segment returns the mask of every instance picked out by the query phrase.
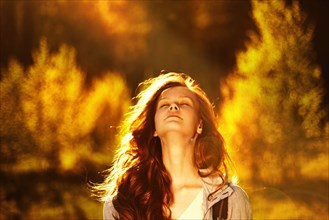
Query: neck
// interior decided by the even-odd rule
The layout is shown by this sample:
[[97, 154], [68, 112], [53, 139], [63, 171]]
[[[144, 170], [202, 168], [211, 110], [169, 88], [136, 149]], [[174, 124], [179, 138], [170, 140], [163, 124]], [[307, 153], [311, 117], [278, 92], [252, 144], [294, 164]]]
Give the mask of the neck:
[[197, 169], [195, 166], [193, 159], [194, 157], [194, 150], [195, 138], [187, 138], [189, 139], [183, 138], [171, 137], [169, 138], [162, 138], [161, 141], [162, 146], [163, 162], [166, 168], [170, 174], [172, 179], [172, 184], [173, 188], [181, 188], [188, 187], [196, 184], [200, 180]]

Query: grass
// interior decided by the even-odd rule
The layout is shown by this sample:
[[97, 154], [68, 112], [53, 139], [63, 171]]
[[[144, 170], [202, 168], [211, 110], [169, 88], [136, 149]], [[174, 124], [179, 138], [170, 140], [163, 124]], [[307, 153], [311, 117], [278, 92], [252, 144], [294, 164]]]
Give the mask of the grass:
[[0, 203], [1, 210], [0, 215], [0, 219], [45, 219], [49, 220], [70, 219], [102, 219], [102, 210], [103, 206], [101, 202], [96, 201], [90, 197], [90, 192], [83, 177], [80, 177], [76, 175], [59, 175], [55, 173], [44, 173], [42, 174], [31, 173], [27, 174], [12, 175], [12, 176], [1, 174], [1, 187], [0, 192], [1, 198]]

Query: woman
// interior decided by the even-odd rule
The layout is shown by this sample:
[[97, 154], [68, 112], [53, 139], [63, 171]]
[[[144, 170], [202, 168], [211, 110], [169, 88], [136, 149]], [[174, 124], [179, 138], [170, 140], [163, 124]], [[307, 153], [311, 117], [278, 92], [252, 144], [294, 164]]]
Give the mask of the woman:
[[[158, 76], [145, 81], [141, 85], [143, 90], [137, 95], [137, 104], [132, 107], [123, 124], [121, 132], [123, 136], [119, 150], [116, 155], [114, 162], [103, 184], [99, 185], [95, 188], [98, 195], [105, 201], [104, 210], [104, 219], [220, 219], [224, 217], [228, 219], [251, 219], [251, 207], [246, 193], [240, 188], [228, 182], [227, 162], [228, 158], [227, 152], [224, 146], [223, 139], [216, 127], [216, 121], [212, 105], [203, 90], [197, 85], [193, 79], [185, 74], [172, 72], [168, 73], [163, 73]], [[226, 199], [227, 203], [222, 203]]]

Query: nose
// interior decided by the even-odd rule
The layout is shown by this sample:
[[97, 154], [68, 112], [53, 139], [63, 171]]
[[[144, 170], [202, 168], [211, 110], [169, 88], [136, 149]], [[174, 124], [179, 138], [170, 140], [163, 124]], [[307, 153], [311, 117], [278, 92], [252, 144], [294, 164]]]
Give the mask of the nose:
[[172, 103], [169, 107], [169, 111], [178, 111], [179, 109], [178, 105], [176, 103]]

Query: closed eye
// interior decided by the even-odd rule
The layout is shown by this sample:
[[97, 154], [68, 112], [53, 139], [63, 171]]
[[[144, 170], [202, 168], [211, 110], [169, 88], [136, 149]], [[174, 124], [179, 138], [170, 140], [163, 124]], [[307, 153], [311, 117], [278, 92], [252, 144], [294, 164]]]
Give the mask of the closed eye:
[[182, 106], [190, 106], [190, 104], [186, 102], [184, 102], [179, 104]]
[[192, 107], [193, 106], [192, 102], [191, 102], [187, 99], [182, 100], [179, 104], [181, 105], [179, 106], [183, 106]]
[[161, 102], [160, 104], [159, 102], [158, 108], [168, 107], [169, 105], [169, 103], [165, 102]]

